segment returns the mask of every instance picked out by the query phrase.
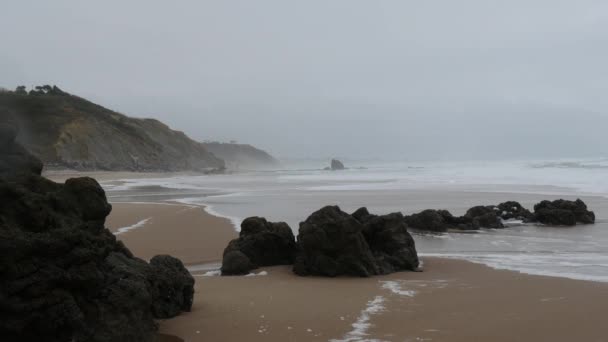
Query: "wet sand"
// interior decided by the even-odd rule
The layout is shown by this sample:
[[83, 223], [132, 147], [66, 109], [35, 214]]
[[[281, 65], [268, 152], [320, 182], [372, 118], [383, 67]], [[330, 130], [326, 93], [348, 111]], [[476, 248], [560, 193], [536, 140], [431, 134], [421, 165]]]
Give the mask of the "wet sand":
[[[498, 271], [485, 266], [464, 261], [434, 258], [425, 258], [425, 272], [404, 272], [374, 278], [304, 278], [293, 275], [289, 267], [267, 267], [268, 276], [242, 277], [197, 277], [196, 296], [193, 311], [161, 323], [161, 332], [178, 336], [188, 341], [243, 341], [360, 341], [365, 340], [384, 341], [608, 341], [602, 315], [608, 308], [608, 288], [607, 284], [556, 278], [525, 275], [509, 271]], [[370, 308], [369, 302], [381, 303], [377, 312]], [[364, 320], [367, 308], [369, 320]], [[358, 322], [361, 329], [352, 326]]]
[[230, 240], [238, 235], [228, 220], [207, 214], [202, 207], [166, 203], [113, 203], [113, 209], [106, 222], [106, 226], [115, 233], [121, 228], [137, 225], [134, 229], [128, 230], [116, 236], [137, 256], [147, 260], [158, 254], [170, 254], [181, 259], [184, 264], [188, 265], [212, 262], [220, 260], [223, 250]]

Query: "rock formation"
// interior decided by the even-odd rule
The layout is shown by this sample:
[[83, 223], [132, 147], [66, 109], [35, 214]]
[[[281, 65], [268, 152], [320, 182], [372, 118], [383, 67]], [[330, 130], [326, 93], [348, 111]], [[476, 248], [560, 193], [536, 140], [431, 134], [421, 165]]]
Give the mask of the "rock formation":
[[168, 256], [156, 256], [150, 264], [133, 256], [127, 248], [104, 226], [105, 218], [111, 211], [103, 190], [95, 180], [90, 178], [77, 178], [58, 184], [39, 176], [43, 164], [14, 142], [15, 132], [5, 124], [0, 124], [0, 256], [0, 340], [5, 342], [30, 341], [67, 342], [152, 341], [156, 330], [155, 318], [168, 318], [191, 309], [194, 280], [179, 260]]
[[450, 229], [468, 228], [462, 218], [456, 218], [448, 210], [442, 210], [428, 209], [421, 212], [404, 217], [404, 222], [410, 227], [415, 229], [436, 232], [444, 232]]
[[590, 224], [595, 222], [595, 215], [593, 211], [589, 211], [586, 205], [582, 200], [578, 199], [574, 201], [560, 199], [551, 202], [546, 200], [539, 203], [534, 206], [534, 214], [537, 221], [544, 224], [551, 225], [559, 225], [572, 226], [577, 224], [577, 223]]
[[497, 213], [497, 207], [493, 206], [476, 206], [471, 208], [467, 211], [463, 217], [467, 225], [469, 225], [471, 229], [488, 228], [504, 228], [504, 225], [502, 223], [501, 218]]
[[336, 159], [332, 159], [331, 161], [331, 165], [330, 166], [331, 170], [344, 170], [345, 168], [344, 164], [340, 161]]
[[249, 273], [253, 269], [263, 266], [282, 265], [286, 265], [293, 264], [295, 256], [296, 245], [294, 236], [290, 227], [284, 222], [273, 223], [259, 217], [251, 217], [244, 220], [241, 225], [241, 231], [238, 238], [231, 241], [225, 249], [223, 254], [222, 271], [222, 275], [240, 275]]
[[405, 270], [415, 270], [418, 266], [418, 259], [413, 240], [407, 231], [401, 215], [397, 213], [381, 216], [370, 215], [363, 207], [352, 215], [342, 212], [338, 206], [327, 206], [310, 215], [300, 226], [297, 242], [297, 253], [293, 269], [296, 274], [303, 276], [309, 275], [334, 276], [346, 275], [363, 277]]

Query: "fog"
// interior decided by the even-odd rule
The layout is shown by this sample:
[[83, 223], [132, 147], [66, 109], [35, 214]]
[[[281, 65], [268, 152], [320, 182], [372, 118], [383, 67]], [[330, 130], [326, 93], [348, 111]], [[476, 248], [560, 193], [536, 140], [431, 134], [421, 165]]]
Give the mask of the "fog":
[[157, 118], [199, 140], [236, 140], [258, 146], [281, 158], [324, 158], [417, 160], [585, 157], [606, 156], [608, 117], [608, 2], [602, 1], [515, 0], [511, 1], [470, 0], [392, 1], [121, 1], [4, 1], [0, 13], [0, 31], [4, 32], [0, 46], [0, 85], [10, 88], [20, 85], [56, 84], [67, 91], [132, 116]]

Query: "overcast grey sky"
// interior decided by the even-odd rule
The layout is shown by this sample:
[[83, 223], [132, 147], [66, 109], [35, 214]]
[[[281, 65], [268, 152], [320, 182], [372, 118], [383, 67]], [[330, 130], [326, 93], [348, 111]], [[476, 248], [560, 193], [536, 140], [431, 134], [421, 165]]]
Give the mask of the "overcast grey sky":
[[413, 159], [496, 158], [583, 156], [608, 156], [604, 151], [608, 141], [608, 1], [519, 0], [315, 1], [249, 1], [17, 1], [1, 0], [0, 31], [4, 32], [0, 46], [0, 85], [7, 87], [50, 83], [131, 116], [157, 118], [197, 139], [237, 140], [257, 145], [280, 157], [324, 157]]

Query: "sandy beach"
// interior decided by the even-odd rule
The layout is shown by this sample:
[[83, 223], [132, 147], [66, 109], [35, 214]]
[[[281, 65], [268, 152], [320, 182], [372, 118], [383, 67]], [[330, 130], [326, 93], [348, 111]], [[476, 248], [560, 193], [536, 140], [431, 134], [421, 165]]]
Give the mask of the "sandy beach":
[[[225, 277], [214, 275], [209, 269], [218, 268], [224, 246], [238, 234], [229, 220], [211, 215], [200, 206], [158, 201], [147, 203], [115, 202], [105, 225], [139, 257], [146, 259], [158, 254], [171, 254], [181, 259], [191, 270], [196, 280], [193, 310], [172, 319], [160, 322], [158, 340], [163, 342], [192, 341], [478, 341], [608, 341], [601, 319], [608, 308], [608, 284], [604, 283], [531, 275], [496, 269], [466, 261], [423, 256], [424, 272], [404, 272], [369, 278], [341, 278], [297, 277], [287, 265], [256, 270], [255, 276]], [[104, 180], [118, 179], [120, 175], [108, 173]], [[61, 181], [61, 177], [53, 174], [53, 179]]]
[[[372, 278], [339, 278], [299, 277], [292, 274], [290, 267], [273, 267], [257, 270], [256, 276], [236, 277], [209, 276], [207, 271], [192, 271], [197, 281], [193, 311], [160, 323], [159, 341], [338, 341], [536, 341], [540, 340], [563, 341], [607, 341], [607, 337], [600, 318], [608, 307], [608, 284], [522, 274], [518, 272], [495, 270], [483, 265], [457, 260], [423, 257], [424, 272], [404, 272]], [[170, 204], [115, 203], [107, 224], [113, 231], [148, 220], [139, 227], [117, 235], [136, 255], [146, 259], [156, 254], [169, 253], [182, 259], [188, 265], [219, 262], [223, 248], [237, 234], [228, 220], [207, 214], [199, 207]]]

